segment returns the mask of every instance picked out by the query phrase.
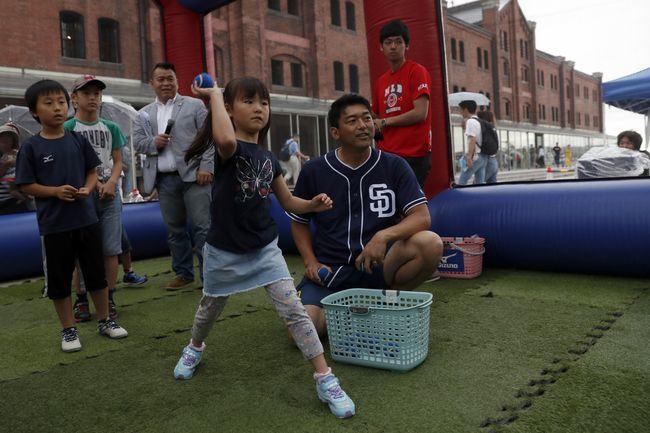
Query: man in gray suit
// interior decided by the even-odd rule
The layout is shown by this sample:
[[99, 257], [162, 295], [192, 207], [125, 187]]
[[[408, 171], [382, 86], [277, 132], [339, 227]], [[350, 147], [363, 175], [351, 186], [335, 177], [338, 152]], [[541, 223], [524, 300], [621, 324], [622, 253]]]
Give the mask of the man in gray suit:
[[214, 172], [214, 147], [204, 154], [198, 164], [185, 164], [184, 157], [186, 152], [204, 121], [207, 111], [202, 101], [198, 99], [179, 95], [178, 86], [174, 65], [169, 63], [159, 63], [154, 66], [150, 83], [156, 95], [156, 100], [140, 110], [134, 132], [134, 146], [136, 151], [146, 155], [143, 169], [145, 193], [150, 193], [155, 186], [158, 190], [161, 212], [168, 231], [168, 243], [172, 258], [172, 267], [176, 277], [167, 285], [167, 289], [179, 289], [192, 283], [194, 279], [192, 244], [188, 230], [188, 216], [191, 227], [194, 247], [199, 258], [200, 269], [202, 269], [202, 250], [210, 224], [210, 214], [211, 184]]

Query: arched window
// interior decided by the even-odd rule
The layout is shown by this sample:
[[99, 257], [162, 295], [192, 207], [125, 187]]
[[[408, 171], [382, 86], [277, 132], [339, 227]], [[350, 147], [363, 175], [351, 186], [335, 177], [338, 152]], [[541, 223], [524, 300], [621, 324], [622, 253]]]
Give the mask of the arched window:
[[356, 29], [356, 25], [355, 6], [353, 2], [347, 1], [346, 4], [346, 21], [347, 29], [355, 31]]
[[345, 91], [344, 84], [344, 72], [343, 63], [339, 61], [335, 61], [333, 64], [334, 76], [334, 87], [336, 91]]
[[340, 6], [339, 0], [330, 0], [330, 4], [331, 24], [334, 26], [339, 26], [341, 25], [341, 21]]
[[99, 47], [99, 55], [100, 61], [115, 63], [120, 63], [121, 59], [120, 52], [120, 45], [119, 22], [109, 18], [98, 18], [98, 25]]
[[75, 12], [69, 11], [61, 11], [60, 16], [61, 44], [61, 55], [64, 57], [77, 58], [86, 59], [85, 48], [85, 42], [84, 21], [83, 16]]
[[359, 91], [359, 81], [358, 66], [354, 64], [350, 64], [348, 68], [349, 72], [350, 92], [354, 93], [358, 93]]
[[465, 56], [464, 43], [463, 41], [459, 41], [459, 60], [461, 63], [465, 63]]
[[225, 70], [223, 50], [215, 44], [213, 47], [213, 52], [215, 67], [216, 75], [218, 78], [219, 83], [224, 83], [228, 81], [227, 77], [225, 75]]
[[457, 60], [457, 42], [455, 38], [451, 38], [451, 56], [452, 60]]

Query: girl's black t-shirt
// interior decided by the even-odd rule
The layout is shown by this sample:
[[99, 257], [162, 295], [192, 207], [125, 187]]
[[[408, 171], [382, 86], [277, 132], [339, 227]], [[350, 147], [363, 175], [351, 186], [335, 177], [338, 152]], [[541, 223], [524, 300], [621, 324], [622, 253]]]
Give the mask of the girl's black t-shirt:
[[215, 151], [215, 171], [212, 189], [211, 216], [211, 224], [206, 241], [214, 247], [236, 253], [246, 253], [261, 249], [278, 236], [277, 226], [271, 215], [271, 204], [270, 197], [272, 181], [278, 176], [282, 176], [282, 170], [276, 157], [260, 145], [238, 140], [236, 153], [228, 161], [223, 161]]

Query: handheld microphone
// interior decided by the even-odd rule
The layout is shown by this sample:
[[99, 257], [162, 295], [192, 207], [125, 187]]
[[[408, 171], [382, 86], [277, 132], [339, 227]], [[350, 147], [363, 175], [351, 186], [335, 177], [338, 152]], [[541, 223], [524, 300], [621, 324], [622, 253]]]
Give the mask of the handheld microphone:
[[173, 119], [169, 119], [167, 123], [166, 129], [165, 129], [164, 133], [168, 135], [170, 134], [175, 122], [175, 120]]

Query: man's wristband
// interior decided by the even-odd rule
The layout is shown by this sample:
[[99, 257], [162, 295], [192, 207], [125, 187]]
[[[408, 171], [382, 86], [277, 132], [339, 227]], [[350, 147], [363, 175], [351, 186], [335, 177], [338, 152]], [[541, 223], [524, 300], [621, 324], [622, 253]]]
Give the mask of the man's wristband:
[[381, 119], [380, 122], [380, 129], [384, 129], [387, 125], [387, 123], [386, 119]]

